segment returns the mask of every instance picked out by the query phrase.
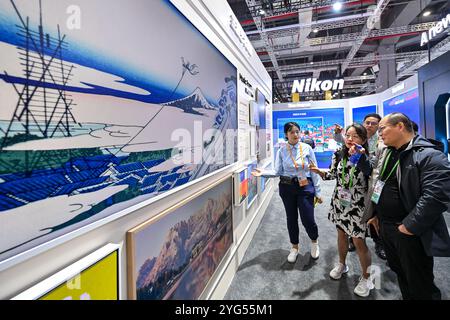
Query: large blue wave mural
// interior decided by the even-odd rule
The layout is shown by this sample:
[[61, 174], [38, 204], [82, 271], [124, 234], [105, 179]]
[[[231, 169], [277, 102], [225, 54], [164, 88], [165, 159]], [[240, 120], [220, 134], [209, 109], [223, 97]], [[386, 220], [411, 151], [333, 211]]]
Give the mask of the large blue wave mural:
[[[238, 160], [234, 135], [237, 125], [236, 68], [168, 1], [135, 0], [132, 7], [126, 0], [109, 1], [67, 0], [54, 1], [46, 0], [1, 0], [0, 6], [0, 92], [2, 99], [0, 114], [0, 261], [201, 177]], [[79, 9], [81, 16], [78, 28], [70, 28], [68, 8], [74, 6]], [[189, 144], [181, 143], [176, 132], [187, 133], [191, 139]], [[232, 144], [224, 137], [232, 138]]]

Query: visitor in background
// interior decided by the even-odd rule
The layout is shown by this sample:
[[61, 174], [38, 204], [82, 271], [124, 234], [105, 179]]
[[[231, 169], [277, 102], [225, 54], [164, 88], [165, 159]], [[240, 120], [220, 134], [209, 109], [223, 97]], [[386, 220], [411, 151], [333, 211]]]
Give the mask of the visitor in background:
[[304, 135], [301, 141], [311, 146], [312, 150], [313, 149], [315, 148], [315, 144], [314, 139], [310, 136], [310, 132], [307, 130], [304, 131]]

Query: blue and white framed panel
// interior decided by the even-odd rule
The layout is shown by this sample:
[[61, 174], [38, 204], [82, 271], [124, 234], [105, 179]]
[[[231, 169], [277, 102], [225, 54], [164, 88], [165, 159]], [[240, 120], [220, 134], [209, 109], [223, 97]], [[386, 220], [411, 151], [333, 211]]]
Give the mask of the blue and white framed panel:
[[[258, 194], [263, 194], [265, 190], [270, 178], [268, 178], [261, 176], [258, 180]], [[267, 163], [263, 168], [264, 171], [269, 170], [272, 168], [272, 163]]]
[[257, 186], [258, 182], [258, 177], [252, 175], [251, 172], [256, 170], [257, 166], [257, 162], [256, 161], [248, 165], [247, 173], [248, 181], [248, 190], [247, 203], [247, 207], [245, 208], [249, 209], [255, 201], [258, 195], [258, 190]]
[[377, 105], [372, 105], [368, 106], [364, 106], [360, 107], [352, 108], [352, 122], [355, 123], [363, 124], [364, 118], [367, 115], [373, 113], [377, 113]]

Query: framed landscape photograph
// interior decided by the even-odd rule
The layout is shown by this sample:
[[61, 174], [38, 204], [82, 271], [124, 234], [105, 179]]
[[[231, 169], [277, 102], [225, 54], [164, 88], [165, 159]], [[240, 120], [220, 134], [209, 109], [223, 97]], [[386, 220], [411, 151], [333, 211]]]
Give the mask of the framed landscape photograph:
[[127, 232], [128, 280], [128, 298], [140, 300], [194, 300], [199, 298], [233, 242], [232, 205], [232, 178], [228, 176], [208, 188], [189, 197], [175, 206], [169, 208]]

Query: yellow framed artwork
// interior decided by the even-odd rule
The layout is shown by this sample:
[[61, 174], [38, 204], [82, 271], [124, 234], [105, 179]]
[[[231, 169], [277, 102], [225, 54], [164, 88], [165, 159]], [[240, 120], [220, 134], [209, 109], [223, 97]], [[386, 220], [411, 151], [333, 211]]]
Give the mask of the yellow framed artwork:
[[121, 246], [117, 244], [108, 244], [74, 263], [50, 277], [46, 279], [20, 294], [14, 297], [12, 300], [119, 300], [119, 268], [120, 250]]

